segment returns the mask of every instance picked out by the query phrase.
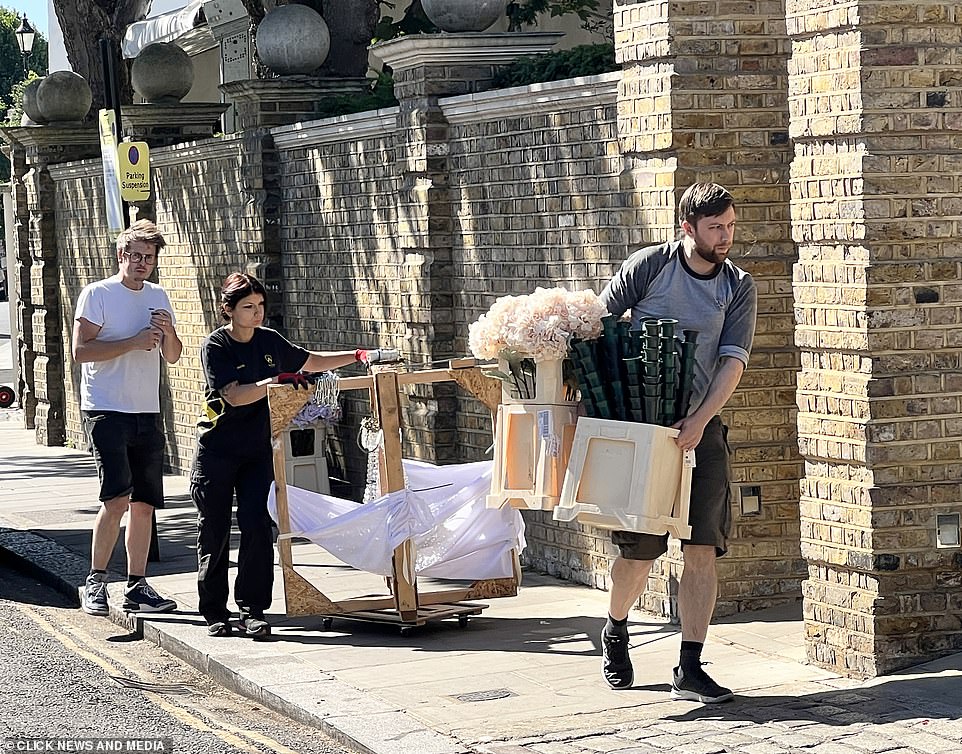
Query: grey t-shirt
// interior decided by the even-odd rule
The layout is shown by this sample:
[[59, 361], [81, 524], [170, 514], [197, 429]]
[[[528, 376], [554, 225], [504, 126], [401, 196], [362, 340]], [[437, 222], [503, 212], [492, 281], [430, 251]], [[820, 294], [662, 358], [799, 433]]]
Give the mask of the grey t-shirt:
[[751, 276], [727, 260], [710, 275], [701, 275], [690, 269], [685, 261], [681, 240], [641, 249], [631, 254], [603, 291], [600, 297], [610, 313], [619, 317], [630, 310], [632, 326], [637, 328], [642, 320], [652, 318], [673, 318], [679, 321], [676, 332], [687, 329], [698, 331], [694, 381], [689, 413], [695, 410], [705, 397], [722, 357], [735, 357], [747, 366], [754, 333], [757, 304], [756, 286]]

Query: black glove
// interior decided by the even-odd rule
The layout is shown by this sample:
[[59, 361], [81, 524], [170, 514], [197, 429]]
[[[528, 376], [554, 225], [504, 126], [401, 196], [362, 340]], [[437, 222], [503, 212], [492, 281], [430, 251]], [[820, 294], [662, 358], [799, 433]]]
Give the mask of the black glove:
[[306, 377], [300, 373], [285, 373], [278, 374], [277, 379], [277, 384], [287, 384], [295, 386], [295, 388], [309, 388], [309, 383]]

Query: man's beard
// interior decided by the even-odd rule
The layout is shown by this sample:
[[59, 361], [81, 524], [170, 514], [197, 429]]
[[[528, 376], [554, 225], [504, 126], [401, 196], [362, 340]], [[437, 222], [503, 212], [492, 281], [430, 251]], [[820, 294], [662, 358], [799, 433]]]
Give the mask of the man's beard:
[[718, 253], [713, 249], [705, 250], [696, 243], [694, 247], [695, 252], [703, 259], [713, 264], [721, 264], [726, 260], [728, 252], [727, 251], [723, 254]]

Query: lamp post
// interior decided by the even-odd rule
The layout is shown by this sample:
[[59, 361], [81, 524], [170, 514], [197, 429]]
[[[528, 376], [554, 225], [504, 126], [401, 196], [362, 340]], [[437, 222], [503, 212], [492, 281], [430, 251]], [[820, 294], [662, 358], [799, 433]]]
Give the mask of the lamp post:
[[31, 53], [36, 33], [25, 14], [23, 14], [20, 25], [14, 32], [22, 57], [23, 70], [24, 80], [27, 76], [27, 58]]

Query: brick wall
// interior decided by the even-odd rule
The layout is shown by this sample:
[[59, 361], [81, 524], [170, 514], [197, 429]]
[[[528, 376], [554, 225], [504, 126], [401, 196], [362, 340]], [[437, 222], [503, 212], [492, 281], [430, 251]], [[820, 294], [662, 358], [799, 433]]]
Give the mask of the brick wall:
[[63, 342], [62, 347], [65, 358], [66, 408], [65, 413], [66, 443], [72, 447], [85, 448], [86, 443], [80, 422], [79, 401], [80, 367], [70, 358], [73, 323], [77, 298], [84, 285], [117, 273], [116, 253], [107, 232], [101, 161], [88, 160], [62, 164], [51, 169], [51, 176], [56, 186], [56, 233], [60, 259], [59, 280], [60, 296], [59, 319], [62, 324]]
[[799, 444], [806, 461], [801, 486], [801, 543], [809, 568], [804, 588], [807, 649], [811, 661], [856, 676], [871, 676], [962, 649], [962, 598], [958, 548], [936, 548], [936, 516], [960, 511], [960, 436], [962, 341], [958, 336], [960, 257], [959, 233], [962, 103], [960, 84], [962, 4], [928, 4], [788, 2], [788, 30], [794, 41], [789, 91], [795, 153], [791, 180], [793, 235], [800, 251], [794, 274], [798, 344], [803, 352], [798, 382]]
[[[452, 98], [441, 102], [451, 132], [451, 183], [454, 225], [455, 352], [468, 354], [467, 329], [500, 296], [532, 292], [536, 286], [600, 290], [626, 256], [632, 240], [641, 240], [642, 217], [641, 200], [633, 190], [616, 140], [617, 73], [589, 78]], [[607, 533], [589, 527], [552, 522], [550, 513], [528, 511], [523, 514], [527, 523], [525, 561], [542, 571], [602, 587], [607, 579], [608, 557], [613, 552]], [[491, 417], [474, 402], [461, 398], [457, 428], [467, 456], [479, 460], [491, 443]]]
[[[168, 458], [171, 468], [185, 473], [189, 468], [202, 393], [199, 348], [204, 336], [221, 323], [217, 310], [219, 287], [227, 273], [248, 267], [248, 254], [258, 252], [262, 245], [256, 197], [243, 189], [243, 139], [237, 136], [151, 151], [153, 203], [145, 208], [144, 216], [152, 216], [168, 242], [158, 264], [157, 280], [170, 295], [184, 349], [179, 363], [167, 366], [161, 388], [163, 418], [168, 438]], [[116, 253], [106, 230], [101, 165], [99, 160], [62, 165], [51, 171], [57, 186], [58, 223], [57, 233], [61, 256], [62, 316], [65, 353], [69, 354], [73, 314], [79, 292], [87, 284], [117, 272]], [[71, 362], [68, 389], [67, 442], [77, 447], [84, 447], [78, 407], [79, 368]]]
[[[746, 3], [717, 0], [686, 4], [630, 1], [615, 3], [616, 55], [624, 70], [619, 91], [618, 134], [621, 151], [634, 173], [649, 171], [646, 222], [667, 237], [676, 223], [674, 209], [682, 191], [693, 181], [715, 181], [729, 188], [736, 198], [738, 225], [732, 259], [755, 277], [759, 296], [756, 335], [749, 367], [722, 416], [729, 426], [736, 494], [744, 485], [760, 487], [762, 505], [759, 515], [742, 515], [737, 493], [733, 501], [733, 534], [729, 555], [719, 561], [720, 584], [717, 615], [768, 606], [797, 598], [804, 569], [798, 546], [798, 479], [801, 469], [794, 428], [796, 410], [794, 396], [798, 354], [793, 345], [791, 267], [797, 256], [791, 240], [788, 180], [791, 153], [787, 99], [789, 46], [784, 27], [784, 10], [781, 2]], [[659, 613], [672, 605], [681, 568], [680, 553], [674, 548], [651, 578], [644, 606]]]

